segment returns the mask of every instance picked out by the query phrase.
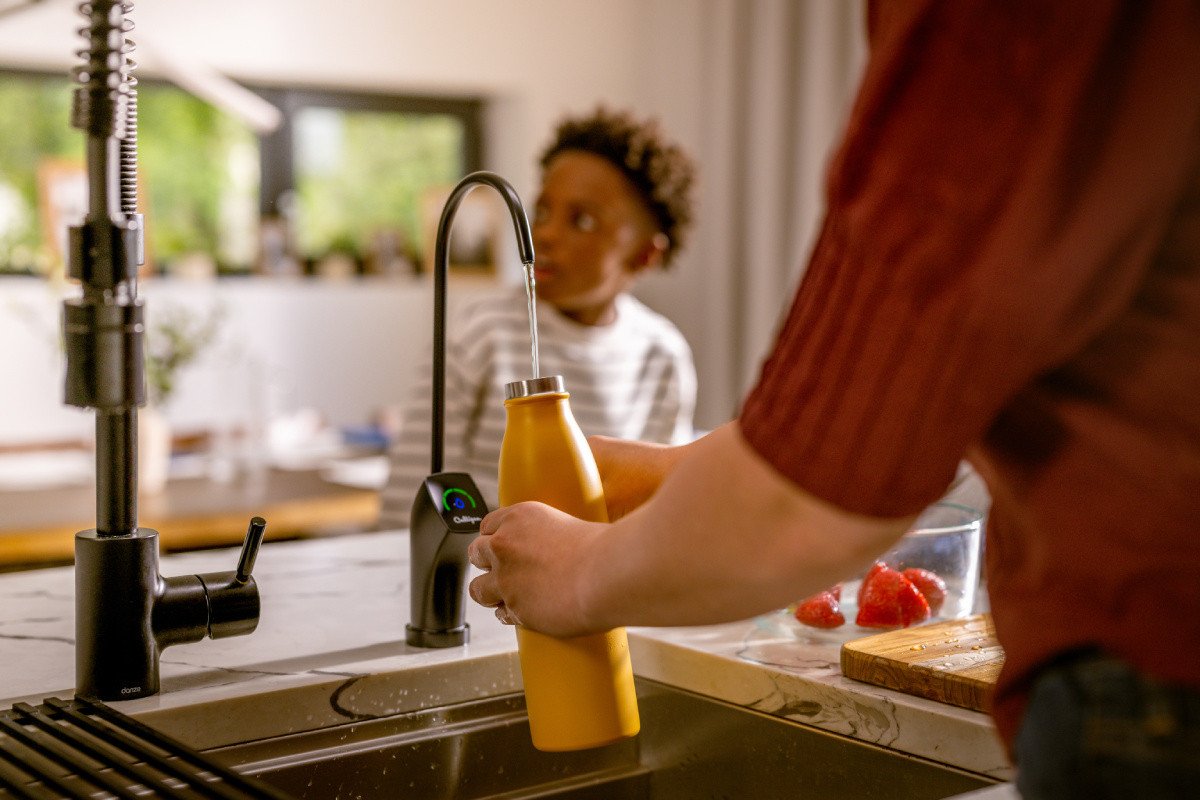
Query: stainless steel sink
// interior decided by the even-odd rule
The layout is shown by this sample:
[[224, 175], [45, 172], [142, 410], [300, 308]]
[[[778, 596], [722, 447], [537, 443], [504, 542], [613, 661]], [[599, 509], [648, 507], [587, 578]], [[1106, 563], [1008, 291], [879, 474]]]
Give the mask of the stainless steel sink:
[[642, 732], [635, 740], [584, 752], [547, 755], [531, 748], [523, 697], [520, 692], [208, 750], [218, 761], [258, 777], [299, 798], [361, 800], [380, 798], [613, 798], [887, 798], [942, 798], [991, 784], [991, 779], [645, 680], [638, 679]]

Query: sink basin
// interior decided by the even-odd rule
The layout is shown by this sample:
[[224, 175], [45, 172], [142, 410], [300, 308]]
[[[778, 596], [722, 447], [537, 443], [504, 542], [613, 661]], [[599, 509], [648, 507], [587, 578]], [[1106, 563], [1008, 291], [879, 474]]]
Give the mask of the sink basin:
[[242, 772], [252, 774], [298, 798], [354, 798], [362, 800], [377, 798], [685, 798], [698, 797], [941, 798], [989, 785], [991, 779], [642, 679], [637, 680], [643, 731], [636, 739], [597, 749], [572, 753], [540, 753], [531, 746], [523, 696], [520, 692], [403, 712], [324, 728], [211, 748], [208, 755]]

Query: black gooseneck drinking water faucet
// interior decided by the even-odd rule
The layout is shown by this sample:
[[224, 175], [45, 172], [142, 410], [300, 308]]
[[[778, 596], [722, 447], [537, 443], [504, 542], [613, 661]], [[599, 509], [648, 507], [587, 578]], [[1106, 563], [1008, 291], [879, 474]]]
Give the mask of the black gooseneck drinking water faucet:
[[82, 296], [64, 301], [63, 330], [67, 360], [65, 403], [96, 410], [96, 527], [75, 534], [76, 645], [76, 693], [82, 696], [110, 700], [142, 697], [159, 691], [159, 654], [167, 645], [249, 633], [255, 629], [259, 615], [259, 592], [250, 574], [266, 525], [260, 517], [252, 518], [236, 571], [164, 578], [159, 573], [158, 532], [137, 526], [136, 408], [145, 403], [143, 356], [143, 303], [137, 293], [137, 267], [144, 261], [142, 215], [137, 213], [136, 158], [137, 100], [133, 67], [129, 0], [89, 0], [78, 6], [87, 23], [80, 31], [89, 45], [78, 53], [87, 62], [75, 68], [72, 125], [86, 132], [88, 210], [82, 225], [69, 229], [69, 275], [82, 283]]
[[406, 627], [406, 642], [421, 647], [451, 647], [466, 643], [470, 631], [464, 620], [464, 588], [468, 565], [466, 551], [488, 509], [472, 478], [465, 473], [443, 472], [446, 284], [448, 268], [448, 241], [453, 219], [463, 198], [478, 185], [489, 185], [498, 191], [506, 204], [515, 228], [519, 254], [524, 265], [535, 262], [531, 231], [521, 200], [510, 184], [495, 173], [480, 171], [467, 175], [453, 189], [440, 217], [435, 244], [431, 473], [418, 489], [410, 517], [410, 623]]

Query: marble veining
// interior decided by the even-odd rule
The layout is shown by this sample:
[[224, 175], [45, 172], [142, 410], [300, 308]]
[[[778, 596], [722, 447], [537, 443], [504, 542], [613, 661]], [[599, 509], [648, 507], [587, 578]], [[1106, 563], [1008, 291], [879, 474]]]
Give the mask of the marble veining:
[[[472, 641], [460, 648], [425, 650], [405, 644], [403, 627], [408, 620], [408, 540], [403, 531], [265, 544], [255, 569], [263, 599], [259, 628], [249, 636], [169, 647], [161, 657], [162, 693], [114, 705], [202, 748], [521, 691], [514, 630], [499, 624], [489, 609], [466, 603]], [[1006, 757], [985, 715], [845, 679], [840, 672], [838, 642], [800, 642], [772, 636], [768, 625], [745, 621], [721, 625], [685, 628], [630, 628], [629, 636], [635, 672], [643, 677], [836, 733], [999, 778], [1012, 777]], [[0, 575], [0, 706], [71, 694], [74, 683], [73, 570], [58, 568]], [[208, 551], [163, 557], [163, 572], [172, 575], [228, 569], [229, 551]]]

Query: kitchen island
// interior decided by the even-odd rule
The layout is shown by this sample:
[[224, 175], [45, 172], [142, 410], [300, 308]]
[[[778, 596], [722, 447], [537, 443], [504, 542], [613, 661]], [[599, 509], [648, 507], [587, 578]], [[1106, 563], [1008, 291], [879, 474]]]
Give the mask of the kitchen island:
[[[252, 635], [169, 647], [161, 658], [162, 691], [156, 696], [112, 704], [170, 733], [187, 732], [187, 742], [200, 748], [519, 691], [521, 686], [514, 631], [497, 623], [491, 611], [466, 601], [472, 640], [464, 647], [427, 650], [407, 646], [403, 631], [408, 615], [408, 538], [402, 531], [265, 544], [255, 571], [263, 599], [260, 626]], [[837, 645], [763, 640], [761, 625], [746, 621], [714, 626], [683, 628], [632, 628], [629, 634], [635, 673], [644, 678], [995, 779], [1010, 779], [1011, 769], [986, 715], [845, 679], [839, 671]], [[37, 703], [47, 696], [70, 697], [74, 683], [74, 585], [71, 567], [0, 575], [0, 708], [18, 701]], [[235, 553], [225, 550], [164, 556], [162, 570], [168, 576], [231, 568]]]

